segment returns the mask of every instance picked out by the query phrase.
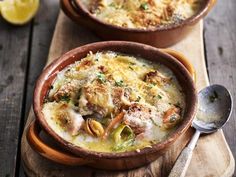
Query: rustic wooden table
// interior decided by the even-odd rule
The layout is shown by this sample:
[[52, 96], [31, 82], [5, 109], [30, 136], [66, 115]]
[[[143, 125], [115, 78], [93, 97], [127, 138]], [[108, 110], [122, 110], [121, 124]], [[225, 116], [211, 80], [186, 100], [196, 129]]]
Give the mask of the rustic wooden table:
[[[25, 176], [21, 166], [20, 151], [20, 141], [25, 121], [29, 111], [32, 100], [32, 94], [35, 81], [45, 64], [57, 17], [59, 10], [59, 5], [58, 0], [41, 0], [40, 10], [34, 20], [30, 23], [24, 26], [20, 27], [9, 25], [0, 18], [0, 177], [21, 176]], [[229, 0], [227, 1], [219, 1], [216, 7], [205, 20], [204, 27], [205, 54], [208, 72], [211, 84], [216, 83], [225, 85], [231, 92], [234, 98], [236, 98], [236, 71], [236, 5], [235, 0]], [[224, 132], [229, 145], [236, 158], [236, 111], [234, 110], [230, 121], [224, 128]], [[236, 171], [233, 175], [236, 176]]]

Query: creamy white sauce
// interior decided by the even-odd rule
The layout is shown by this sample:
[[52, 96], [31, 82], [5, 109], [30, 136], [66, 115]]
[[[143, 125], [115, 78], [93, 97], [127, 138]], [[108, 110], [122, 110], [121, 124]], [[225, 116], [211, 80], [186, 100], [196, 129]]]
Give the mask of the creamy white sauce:
[[[66, 85], [72, 86], [72, 88], [76, 88], [68, 102], [64, 101], [50, 101], [45, 103], [42, 110], [48, 124], [59, 136], [77, 146], [95, 151], [108, 152], [112, 151], [112, 146], [115, 144], [111, 140], [103, 141], [99, 138], [93, 137], [85, 132], [83, 129], [84, 120], [81, 115], [88, 115], [91, 111], [85, 106], [89, 101], [83, 91], [80, 92], [80, 97], [74, 93], [85, 87], [92, 88], [97, 85], [95, 81], [98, 79], [106, 79], [105, 83], [100, 83], [103, 87], [107, 89], [103, 94], [98, 91], [94, 96], [94, 99], [96, 95], [97, 100], [91, 100], [96, 104], [104, 107], [106, 111], [113, 111], [117, 106], [113, 103], [112, 90], [118, 88], [116, 84], [121, 81], [123, 85], [119, 88], [128, 88], [132, 90], [129, 97], [130, 101], [123, 97], [120, 100], [125, 104], [130, 105], [135, 102], [151, 109], [152, 111], [149, 116], [149, 112], [145, 113], [141, 116], [134, 113], [132, 116], [125, 115], [123, 120], [134, 121], [137, 125], [146, 127], [141, 139], [137, 137], [132, 148], [125, 150], [140, 149], [150, 145], [154, 142], [158, 142], [164, 139], [175, 128], [167, 129], [163, 128], [163, 117], [166, 111], [176, 104], [182, 109], [181, 116], [183, 116], [185, 105], [185, 97], [181, 90], [182, 89], [172, 71], [166, 67], [160, 64], [155, 64], [138, 57], [124, 55], [111, 52], [99, 52], [95, 54], [89, 54], [86, 58], [81, 61], [70, 65], [57, 74], [55, 81], [53, 83], [53, 87], [49, 92], [49, 99], [52, 99], [55, 94]], [[168, 84], [158, 85], [153, 85], [144, 81], [144, 76], [148, 73], [157, 70], [166, 77], [171, 79]], [[58, 117], [60, 111], [71, 118], [69, 121], [77, 125], [71, 127], [62, 127]], [[104, 66], [106, 70], [104, 76], [98, 76], [100, 66]], [[88, 67], [82, 67], [82, 63], [86, 61], [92, 63], [92, 65]], [[79, 106], [75, 106], [74, 100], [78, 101]], [[115, 116], [113, 112], [111, 115], [111, 119]], [[148, 117], [150, 119], [142, 119], [142, 117]], [[100, 93], [101, 97], [97, 97]], [[140, 120], [136, 117], [141, 117]], [[78, 70], [75, 68], [81, 68]], [[77, 129], [81, 129], [76, 132]]]

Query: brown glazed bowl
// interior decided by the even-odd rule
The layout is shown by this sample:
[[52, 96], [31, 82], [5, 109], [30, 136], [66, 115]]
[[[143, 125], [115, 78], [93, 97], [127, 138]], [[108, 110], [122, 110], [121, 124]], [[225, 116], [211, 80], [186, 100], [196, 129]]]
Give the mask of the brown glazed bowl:
[[[34, 99], [33, 106], [36, 117], [36, 121], [33, 122], [28, 129], [27, 135], [27, 139], [32, 148], [42, 155], [54, 161], [69, 165], [81, 165], [86, 164], [96, 168], [118, 170], [130, 169], [142, 166], [155, 160], [168, 150], [171, 145], [183, 134], [184, 134], [189, 127], [195, 115], [197, 103], [197, 95], [195, 85], [192, 78], [194, 75], [194, 71], [190, 64], [182, 56], [182, 55], [169, 50], [162, 50], [146, 45], [132, 42], [116, 41], [109, 41], [107, 42], [102, 42], [94, 43], [79, 47], [68, 52], [45, 68], [37, 81], [34, 93]], [[141, 149], [140, 152], [134, 151], [115, 153], [106, 153], [90, 151], [74, 145], [57, 135], [48, 125], [42, 112], [42, 108], [45, 97], [57, 73], [67, 66], [85, 57], [90, 50], [94, 53], [98, 51], [105, 51], [108, 50], [139, 56], [151, 61], [160, 63], [166, 66], [173, 71], [183, 89], [186, 97], [186, 109], [183, 120], [177, 129], [164, 140], [156, 144], [153, 144], [152, 147]], [[57, 150], [45, 144], [39, 136], [41, 128], [58, 143], [66, 152]]]
[[80, 0], [60, 0], [62, 9], [67, 16], [74, 21], [90, 29], [96, 33], [100, 37], [105, 40], [121, 40], [138, 42], [151, 45], [157, 47], [167, 47], [172, 45], [178, 42], [187, 36], [191, 31], [196, 23], [197, 23], [204, 17], [205, 17], [215, 4], [216, 0], [206, 0], [202, 1], [201, 9], [193, 16], [181, 22], [172, 24], [167, 27], [163, 28], [158, 27], [153, 29], [131, 29], [108, 24], [103, 22], [95, 17], [81, 4]]

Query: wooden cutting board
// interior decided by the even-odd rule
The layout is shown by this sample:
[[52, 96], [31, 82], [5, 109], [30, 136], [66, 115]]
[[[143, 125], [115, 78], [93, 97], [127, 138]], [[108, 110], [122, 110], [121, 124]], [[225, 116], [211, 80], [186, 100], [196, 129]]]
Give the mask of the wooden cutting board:
[[[33, 111], [31, 110], [26, 124], [22, 139], [21, 148], [21, 153], [23, 164], [26, 174], [30, 177], [70, 177], [74, 176], [85, 177], [99, 177], [103, 176], [110, 177], [122, 177], [157, 176], [164, 177], [168, 175], [177, 157], [190, 138], [193, 133], [193, 129], [189, 129], [187, 133], [180, 138], [166, 154], [147, 166], [128, 171], [105, 171], [93, 169], [89, 167], [84, 167], [78, 166], [74, 167], [57, 164], [42, 157], [32, 150], [26, 140], [26, 130], [30, 122], [35, 119]], [[231, 152], [228, 146], [222, 131], [219, 131], [213, 134], [201, 137], [194, 151], [192, 160], [187, 172], [187, 177], [231, 177], [234, 171], [235, 162]], [[76, 47], [99, 40], [95, 35], [86, 29], [76, 25], [61, 12], [60, 12], [57, 23], [52, 42], [48, 58], [48, 63], [49, 63], [67, 51]], [[197, 79], [196, 83], [199, 90], [209, 84], [204, 57], [203, 34], [203, 23], [201, 22], [196, 25], [194, 31], [186, 39], [174, 46], [172, 48], [181, 52], [190, 60], [196, 69]], [[53, 140], [44, 135], [45, 140], [52, 144], [53, 144]]]

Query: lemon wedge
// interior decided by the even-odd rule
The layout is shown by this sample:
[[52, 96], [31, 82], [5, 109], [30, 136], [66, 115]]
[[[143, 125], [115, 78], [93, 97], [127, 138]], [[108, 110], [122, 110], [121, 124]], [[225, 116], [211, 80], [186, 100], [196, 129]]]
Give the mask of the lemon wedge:
[[18, 25], [22, 25], [30, 21], [35, 15], [39, 7], [39, 0], [3, 0], [5, 1], [0, 1], [0, 13], [5, 20], [12, 24]]

